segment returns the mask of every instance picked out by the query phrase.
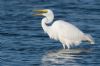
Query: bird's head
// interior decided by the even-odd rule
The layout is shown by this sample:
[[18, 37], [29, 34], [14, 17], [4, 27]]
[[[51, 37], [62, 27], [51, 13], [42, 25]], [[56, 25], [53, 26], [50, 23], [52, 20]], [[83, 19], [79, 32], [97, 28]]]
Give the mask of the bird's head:
[[48, 9], [44, 9], [42, 10], [34, 10], [34, 11], [39, 13], [32, 16], [44, 16], [48, 17], [53, 15], [53, 14], [52, 10]]

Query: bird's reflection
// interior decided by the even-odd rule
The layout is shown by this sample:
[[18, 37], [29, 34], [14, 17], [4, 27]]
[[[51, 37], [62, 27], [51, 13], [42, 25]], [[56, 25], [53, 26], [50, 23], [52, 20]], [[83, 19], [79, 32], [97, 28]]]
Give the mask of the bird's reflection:
[[[60, 49], [60, 50], [56, 50], [56, 51], [50, 51], [46, 55], [44, 55], [42, 59], [43, 66], [52, 66], [52, 65], [69, 65], [70, 66], [71, 65], [71, 66], [75, 66], [76, 65], [76, 66], [80, 66], [80, 64], [77, 63], [80, 61], [80, 62], [83, 62], [84, 56], [88, 55], [91, 50], [91, 49], [71, 49], [71, 50], [65, 50], [63, 49], [63, 50]], [[78, 62], [77, 62], [78, 61]]]

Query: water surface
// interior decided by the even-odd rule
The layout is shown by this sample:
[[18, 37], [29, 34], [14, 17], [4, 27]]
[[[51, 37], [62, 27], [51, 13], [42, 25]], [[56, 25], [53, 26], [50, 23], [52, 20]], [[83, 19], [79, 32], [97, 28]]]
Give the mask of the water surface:
[[[100, 40], [99, 42], [100, 36], [100, 1], [98, 0], [0, 0], [0, 59], [0, 66], [42, 66], [100, 66]], [[55, 15], [55, 20], [56, 20], [60, 19], [65, 20], [75, 25], [83, 31], [83, 32], [91, 34], [94, 38], [96, 43], [95, 45], [89, 45], [85, 43], [82, 43], [79, 48], [68, 50], [63, 50], [61, 43], [58, 41], [51, 40], [43, 31], [41, 27], [41, 19], [44, 17], [34, 17], [31, 15], [35, 13], [32, 12], [32, 10], [36, 10], [38, 9], [51, 9], [54, 11]]]

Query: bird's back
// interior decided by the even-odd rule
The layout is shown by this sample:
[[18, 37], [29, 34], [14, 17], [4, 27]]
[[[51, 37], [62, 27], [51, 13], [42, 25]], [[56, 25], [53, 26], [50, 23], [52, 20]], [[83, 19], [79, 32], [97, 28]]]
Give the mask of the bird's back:
[[75, 43], [79, 44], [82, 39], [83, 41], [84, 35], [84, 33], [79, 29], [75, 26], [67, 22], [60, 20], [56, 21], [52, 24], [51, 30], [53, 31], [54, 34], [55, 32], [56, 38], [59, 38], [57, 39], [61, 40], [61, 42], [68, 42], [66, 41], [71, 42], [74, 44]]
[[[62, 35], [67, 38], [71, 39], [75, 39], [74, 38], [76, 39], [82, 36], [85, 34], [79, 29], [75, 26], [67, 22], [60, 20], [56, 21], [55, 21], [52, 26], [52, 27], [58, 34]], [[77, 37], [77, 38], [76, 38], [76, 37]]]

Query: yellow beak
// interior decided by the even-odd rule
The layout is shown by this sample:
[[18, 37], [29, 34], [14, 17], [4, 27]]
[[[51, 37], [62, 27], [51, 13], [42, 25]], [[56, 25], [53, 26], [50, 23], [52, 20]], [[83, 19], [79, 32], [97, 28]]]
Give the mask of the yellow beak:
[[45, 10], [33, 10], [36, 12], [43, 13], [47, 13], [48, 11], [44, 9]]
[[47, 13], [48, 11], [44, 9], [45, 10], [32, 10], [35, 12], [39, 12], [41, 14], [33, 14], [33, 16], [43, 16], [42, 13]]

